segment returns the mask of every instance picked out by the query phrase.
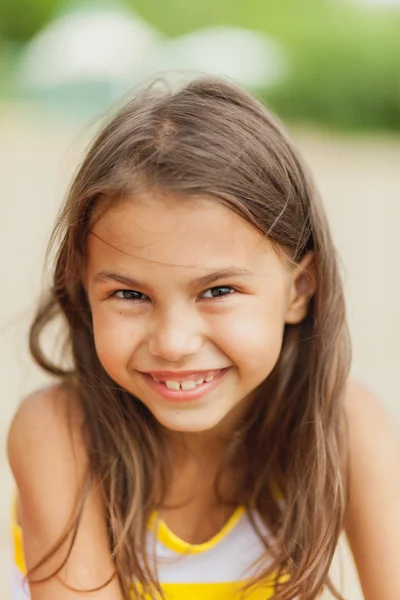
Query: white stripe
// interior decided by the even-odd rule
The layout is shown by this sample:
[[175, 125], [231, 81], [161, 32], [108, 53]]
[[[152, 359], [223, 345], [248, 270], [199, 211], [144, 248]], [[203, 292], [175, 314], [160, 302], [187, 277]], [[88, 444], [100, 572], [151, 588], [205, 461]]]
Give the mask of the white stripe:
[[[254, 564], [265, 552], [265, 548], [253, 528], [248, 516], [245, 512], [230, 532], [213, 547], [209, 550], [191, 555], [179, 554], [163, 545], [158, 539], [155, 544], [156, 558], [156, 568], [160, 583], [222, 583], [247, 580], [255, 573]], [[12, 600], [30, 600], [28, 585], [25, 581], [23, 575], [17, 566], [13, 564], [12, 579]], [[147, 549], [150, 560], [152, 555], [154, 546], [154, 536], [149, 531], [147, 543]], [[263, 535], [269, 536], [260, 519], [256, 517], [259, 528]], [[268, 559], [261, 564], [263, 569], [267, 567], [270, 561]]]
[[[189, 555], [179, 554], [156, 541], [156, 559], [158, 576], [160, 583], [220, 583], [246, 580], [255, 573], [253, 565], [265, 552], [265, 548], [253, 528], [247, 514], [243, 514], [233, 529], [211, 549], [204, 552]], [[154, 542], [154, 538], [148, 541], [149, 555]], [[266, 568], [270, 561], [263, 562], [262, 567]]]
[[30, 595], [28, 585], [24, 578], [24, 577], [19, 568], [14, 564], [12, 566], [11, 582], [12, 600], [30, 600]]

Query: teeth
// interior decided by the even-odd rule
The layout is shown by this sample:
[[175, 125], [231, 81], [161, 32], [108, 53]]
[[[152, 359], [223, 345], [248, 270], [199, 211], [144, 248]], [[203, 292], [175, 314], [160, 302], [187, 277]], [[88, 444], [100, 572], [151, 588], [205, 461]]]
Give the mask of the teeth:
[[180, 385], [179, 382], [171, 381], [166, 381], [165, 384], [168, 389], [172, 390], [177, 391], [180, 389]]
[[184, 381], [186, 382], [181, 382], [180, 385], [182, 389], [182, 390], [187, 391], [195, 389], [197, 384], [196, 383], [195, 381]]
[[197, 381], [191, 381], [193, 380], [181, 382], [180, 383], [175, 381], [166, 381], [164, 382], [167, 388], [171, 390], [177, 391], [181, 389], [185, 391], [189, 391], [194, 389], [199, 385], [203, 384], [205, 380], [204, 378]]
[[163, 381], [152, 375], [154, 380], [160, 383], [164, 383], [169, 390], [178, 391], [181, 389], [185, 391], [189, 391], [194, 389], [198, 386], [203, 384], [205, 382], [210, 382], [214, 379], [214, 375], [210, 375], [204, 378], [202, 378], [196, 381], [191, 380], [187, 381], [180, 382], [174, 381]]

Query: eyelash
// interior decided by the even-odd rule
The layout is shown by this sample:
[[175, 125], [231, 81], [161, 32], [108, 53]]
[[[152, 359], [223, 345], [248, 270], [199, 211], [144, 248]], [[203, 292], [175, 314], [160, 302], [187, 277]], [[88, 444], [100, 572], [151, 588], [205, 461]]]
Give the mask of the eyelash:
[[[110, 297], [114, 297], [120, 300], [128, 302], [144, 302], [148, 297], [144, 294], [135, 290], [123, 289], [113, 291]], [[201, 294], [200, 298], [207, 292], [215, 290], [229, 290], [229, 292], [225, 294], [221, 294], [216, 296], [212, 296], [204, 299], [208, 300], [222, 298], [228, 296], [239, 291], [231, 286], [216, 286], [207, 289]], [[136, 294], [146, 297], [144, 298], [124, 298], [117, 295], [121, 293]]]

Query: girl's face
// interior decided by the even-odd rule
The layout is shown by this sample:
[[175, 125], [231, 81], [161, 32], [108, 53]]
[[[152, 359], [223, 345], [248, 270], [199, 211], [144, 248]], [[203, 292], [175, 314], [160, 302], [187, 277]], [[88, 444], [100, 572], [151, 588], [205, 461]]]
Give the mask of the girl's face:
[[279, 357], [285, 323], [296, 323], [304, 317], [309, 292], [301, 266], [293, 267], [263, 235], [242, 218], [211, 197], [174, 198], [161, 195], [150, 195], [145, 197], [127, 199], [108, 210], [96, 222], [88, 239], [86, 286], [92, 313], [96, 349], [103, 367], [114, 381], [144, 403], [163, 426], [175, 431], [200, 432], [221, 426], [240, 415], [252, 393], [271, 372]]

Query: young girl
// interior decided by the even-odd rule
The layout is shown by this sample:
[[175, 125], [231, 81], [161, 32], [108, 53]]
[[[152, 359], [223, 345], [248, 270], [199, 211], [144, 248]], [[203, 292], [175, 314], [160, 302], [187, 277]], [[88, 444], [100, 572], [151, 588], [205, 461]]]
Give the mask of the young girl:
[[[267, 600], [315, 599], [328, 586], [336, 599], [342, 597], [329, 581], [328, 572], [341, 531], [346, 530], [367, 600], [398, 600], [400, 596], [400, 480], [396, 438], [377, 400], [361, 385], [348, 380], [349, 356], [344, 304], [335, 251], [320, 201], [296, 149], [277, 120], [256, 100], [230, 83], [214, 78], [198, 78], [176, 93], [145, 91], [128, 103], [98, 135], [77, 174], [55, 232], [60, 244], [54, 268], [53, 285], [32, 326], [30, 344], [36, 362], [60, 381], [32, 395], [20, 406], [9, 433], [9, 458], [18, 489], [14, 524], [15, 560], [14, 598], [38, 600], [119, 600], [133, 598], [184, 600]], [[41, 335], [46, 325], [61, 315], [66, 332], [63, 361], [54, 360], [42, 350]]]

